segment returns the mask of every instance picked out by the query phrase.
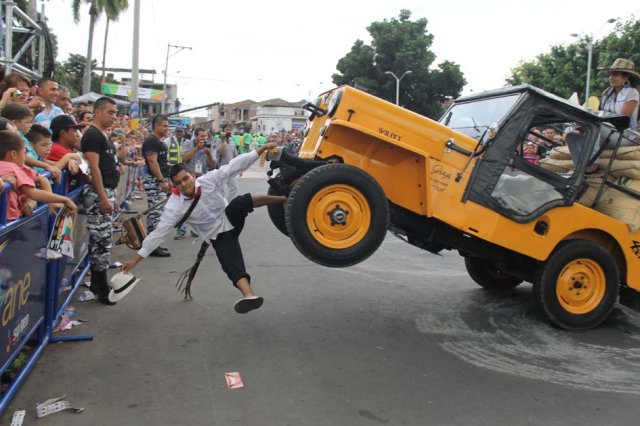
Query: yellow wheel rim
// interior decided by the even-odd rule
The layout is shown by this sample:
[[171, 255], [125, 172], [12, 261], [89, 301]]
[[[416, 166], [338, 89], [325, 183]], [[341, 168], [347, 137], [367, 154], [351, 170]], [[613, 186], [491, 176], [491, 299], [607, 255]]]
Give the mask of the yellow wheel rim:
[[563, 268], [557, 280], [556, 293], [561, 306], [567, 311], [573, 314], [585, 314], [594, 310], [603, 300], [606, 288], [606, 276], [601, 266], [596, 262], [590, 259], [576, 259]]
[[336, 184], [324, 188], [317, 192], [310, 201], [306, 215], [308, 229], [316, 240], [325, 247], [336, 249], [342, 249], [351, 247], [360, 242], [366, 236], [371, 224], [371, 211], [368, 201], [360, 191], [349, 185]]

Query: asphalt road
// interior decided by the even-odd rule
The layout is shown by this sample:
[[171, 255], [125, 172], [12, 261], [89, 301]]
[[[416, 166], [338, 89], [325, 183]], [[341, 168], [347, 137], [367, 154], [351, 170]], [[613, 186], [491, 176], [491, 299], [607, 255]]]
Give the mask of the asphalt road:
[[[577, 334], [551, 328], [533, 306], [530, 284], [500, 296], [488, 293], [470, 281], [456, 252], [434, 257], [389, 235], [376, 254], [359, 265], [341, 270], [317, 266], [298, 253], [290, 241], [271, 225], [265, 208], [250, 215], [242, 237], [246, 262], [255, 290], [266, 298], [262, 309], [243, 316], [232, 311], [239, 294], [229, 283], [210, 252], [204, 260], [193, 288], [194, 301], [184, 302], [173, 286], [180, 272], [189, 267], [199, 246], [193, 239], [167, 242], [174, 256], [168, 259], [148, 259], [134, 272], [145, 279], [116, 307], [106, 307], [93, 302], [75, 303], [79, 317], [89, 321], [69, 333], [93, 333], [94, 341], [50, 345], [0, 422], [8, 425], [14, 409], [28, 409], [25, 425], [371, 425], [638, 425], [640, 416], [640, 314], [621, 308], [601, 328]], [[36, 420], [35, 404], [64, 393], [75, 406], [85, 408], [83, 413], [62, 412]], [[240, 372], [245, 388], [228, 390], [224, 379], [227, 372]], [[264, 180], [242, 178], [242, 191], [266, 192]], [[124, 259], [132, 251], [118, 246], [113, 258]]]

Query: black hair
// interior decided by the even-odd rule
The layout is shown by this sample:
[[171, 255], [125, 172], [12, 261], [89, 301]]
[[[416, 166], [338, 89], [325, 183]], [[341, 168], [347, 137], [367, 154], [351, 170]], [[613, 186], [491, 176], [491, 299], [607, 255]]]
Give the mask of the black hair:
[[109, 97], [103, 96], [96, 100], [95, 104], [94, 105], [94, 111], [101, 109], [108, 104], [115, 105], [116, 105], [116, 101]]
[[21, 137], [16, 133], [12, 131], [8, 130], [0, 131], [0, 160], [4, 160], [9, 152], [14, 151], [19, 151], [24, 148], [23, 141]]
[[2, 110], [0, 114], [3, 117], [9, 120], [21, 120], [25, 118], [31, 117], [35, 116], [34, 115], [33, 111], [28, 107], [26, 105], [14, 102], [10, 102]]
[[7, 130], [9, 130], [8, 125], [11, 124], [9, 120], [5, 119], [7, 118], [0, 117], [0, 131]]
[[38, 87], [41, 87], [50, 81], [55, 82], [57, 81], [52, 78], [47, 77], [43, 77], [38, 80], [37, 79], [37, 83]]
[[152, 131], [158, 123], [165, 121], [169, 121], [168, 116], [159, 114], [152, 117], [151, 125]]
[[37, 124], [33, 124], [29, 132], [25, 136], [29, 141], [29, 142], [33, 144], [37, 143], [41, 140], [51, 138], [52, 132], [47, 128], [41, 125]]
[[184, 163], [178, 163], [170, 167], [169, 174], [169, 178], [172, 180], [178, 174], [183, 170], [189, 173], [191, 172], [189, 170]]
[[203, 128], [199, 127], [195, 129], [193, 134], [197, 136], [200, 131], [205, 132], [207, 131]]

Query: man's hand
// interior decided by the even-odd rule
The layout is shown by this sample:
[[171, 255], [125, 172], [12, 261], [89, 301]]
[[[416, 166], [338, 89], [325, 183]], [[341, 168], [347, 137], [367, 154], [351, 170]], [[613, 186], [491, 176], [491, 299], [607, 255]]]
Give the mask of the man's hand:
[[170, 187], [168, 183], [166, 182], [162, 182], [159, 187], [162, 192], [170, 193]]
[[113, 206], [109, 201], [108, 199], [103, 199], [105, 200], [100, 200], [100, 209], [103, 214], [112, 215], [114, 211]]
[[130, 271], [132, 269], [143, 259], [140, 255], [136, 254], [135, 256], [128, 260], [122, 263], [122, 271], [126, 273]]
[[277, 146], [278, 145], [274, 142], [269, 142], [265, 144], [257, 150], [258, 155], [260, 155], [267, 150], [273, 148]]

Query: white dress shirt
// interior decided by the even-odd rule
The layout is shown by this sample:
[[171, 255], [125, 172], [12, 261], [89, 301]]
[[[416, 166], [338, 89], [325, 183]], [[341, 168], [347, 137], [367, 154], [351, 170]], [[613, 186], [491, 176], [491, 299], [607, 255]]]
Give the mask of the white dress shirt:
[[[224, 196], [224, 188], [228, 179], [241, 173], [250, 167], [259, 157], [256, 150], [241, 155], [235, 158], [228, 164], [211, 171], [196, 179], [195, 186], [196, 192], [200, 187], [201, 193], [198, 203], [185, 223], [189, 225], [203, 241], [208, 241], [216, 238], [219, 233], [233, 229], [225, 214], [225, 209], [228, 203]], [[182, 194], [177, 195], [172, 193], [164, 207], [160, 220], [155, 229], [146, 237], [138, 254], [144, 258], [148, 257], [166, 238], [174, 227], [186, 213], [194, 199], [187, 198]]]

